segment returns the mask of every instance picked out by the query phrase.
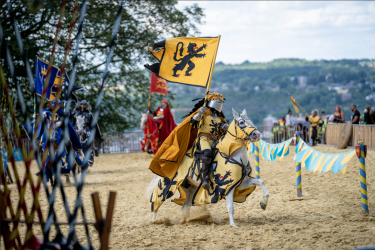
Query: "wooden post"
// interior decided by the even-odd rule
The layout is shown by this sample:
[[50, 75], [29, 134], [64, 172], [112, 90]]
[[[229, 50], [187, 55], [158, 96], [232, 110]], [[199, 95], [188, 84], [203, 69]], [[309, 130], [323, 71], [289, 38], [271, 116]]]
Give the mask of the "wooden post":
[[109, 197], [109, 199], [107, 209], [107, 214], [105, 219], [103, 219], [102, 214], [102, 212], [100, 204], [99, 194], [98, 192], [92, 193], [92, 198], [94, 209], [95, 216], [96, 220], [96, 224], [95, 226], [99, 234], [101, 244], [100, 249], [101, 250], [108, 250], [109, 248], [109, 238], [112, 222], [114, 207], [116, 195], [116, 192], [111, 191]]
[[6, 222], [6, 210], [8, 206], [4, 193], [0, 190], [0, 233], [3, 237], [3, 240], [5, 248], [6, 249], [16, 248], [16, 244], [14, 240], [15, 239], [11, 240], [11, 233], [10, 229], [9, 224], [10, 223]]

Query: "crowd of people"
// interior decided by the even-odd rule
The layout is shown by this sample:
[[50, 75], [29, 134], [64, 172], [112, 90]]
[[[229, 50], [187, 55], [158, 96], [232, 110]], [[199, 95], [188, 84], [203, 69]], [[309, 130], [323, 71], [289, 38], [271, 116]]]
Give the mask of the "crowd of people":
[[[353, 114], [350, 121], [354, 124], [370, 125], [375, 124], [375, 107], [372, 108], [368, 105], [364, 110], [362, 115], [361, 117], [361, 113], [358, 110], [355, 104], [351, 104], [351, 112], [353, 112]], [[346, 122], [344, 114], [341, 109], [342, 108], [338, 105], [337, 105], [333, 114], [329, 118], [329, 122], [338, 123], [344, 123]]]
[[[309, 125], [305, 124], [302, 122], [297, 123], [294, 119], [292, 110], [289, 109], [287, 115], [282, 115], [280, 120], [273, 123], [271, 138], [273, 143], [279, 143], [291, 138], [296, 131], [300, 131], [302, 139], [306, 142], [310, 142], [311, 139], [311, 145], [315, 146], [317, 142], [321, 143], [324, 139], [327, 123], [344, 123], [349, 121], [345, 119], [345, 116], [340, 106], [337, 105], [332, 115], [325, 116], [325, 118], [322, 118], [322, 114], [325, 113], [324, 111], [319, 114], [317, 110], [313, 110], [310, 116], [306, 113], [305, 121], [309, 123]], [[368, 105], [364, 110], [362, 116], [354, 103], [350, 107], [353, 114], [350, 120], [352, 124], [371, 125], [375, 124], [375, 107], [372, 108]]]

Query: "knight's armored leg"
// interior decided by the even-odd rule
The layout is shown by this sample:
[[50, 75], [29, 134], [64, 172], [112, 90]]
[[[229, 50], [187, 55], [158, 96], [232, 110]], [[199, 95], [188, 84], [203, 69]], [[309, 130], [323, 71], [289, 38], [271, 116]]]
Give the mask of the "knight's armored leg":
[[201, 160], [202, 164], [202, 171], [201, 169], [202, 177], [202, 186], [204, 189], [208, 189], [209, 187], [210, 180], [209, 178], [210, 174], [210, 170], [212, 158], [212, 152], [210, 149], [206, 149], [201, 152], [203, 153], [196, 156]]
[[185, 73], [185, 76], [190, 76], [193, 75], [189, 72], [195, 68], [195, 64], [191, 61], [190, 60], [186, 63], [188, 64], [188, 68]]

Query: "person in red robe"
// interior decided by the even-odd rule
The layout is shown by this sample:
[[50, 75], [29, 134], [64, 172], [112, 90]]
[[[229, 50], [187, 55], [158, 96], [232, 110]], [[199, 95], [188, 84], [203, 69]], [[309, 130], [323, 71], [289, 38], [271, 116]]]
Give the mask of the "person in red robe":
[[156, 109], [158, 110], [154, 111], [151, 112], [154, 116], [154, 120], [158, 123], [159, 131], [159, 143], [161, 144], [169, 135], [173, 130], [177, 126], [171, 113], [169, 104], [167, 100], [163, 99], [161, 102], [161, 106]]

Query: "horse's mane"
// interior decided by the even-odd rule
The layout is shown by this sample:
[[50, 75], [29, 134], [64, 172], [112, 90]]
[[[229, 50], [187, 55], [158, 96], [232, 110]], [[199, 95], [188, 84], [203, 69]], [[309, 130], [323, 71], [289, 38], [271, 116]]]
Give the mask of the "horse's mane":
[[[204, 105], [205, 98], [203, 98], [195, 104], [191, 112], [182, 117], [181, 119], [183, 119], [189, 116], [194, 113], [201, 107]], [[219, 117], [221, 117], [225, 119], [224, 113], [221, 111], [222, 112], [218, 113]], [[216, 111], [217, 112], [215, 109], [207, 107], [211, 110], [212, 113]], [[201, 98], [197, 98], [197, 99], [192, 100], [193, 102]]]

